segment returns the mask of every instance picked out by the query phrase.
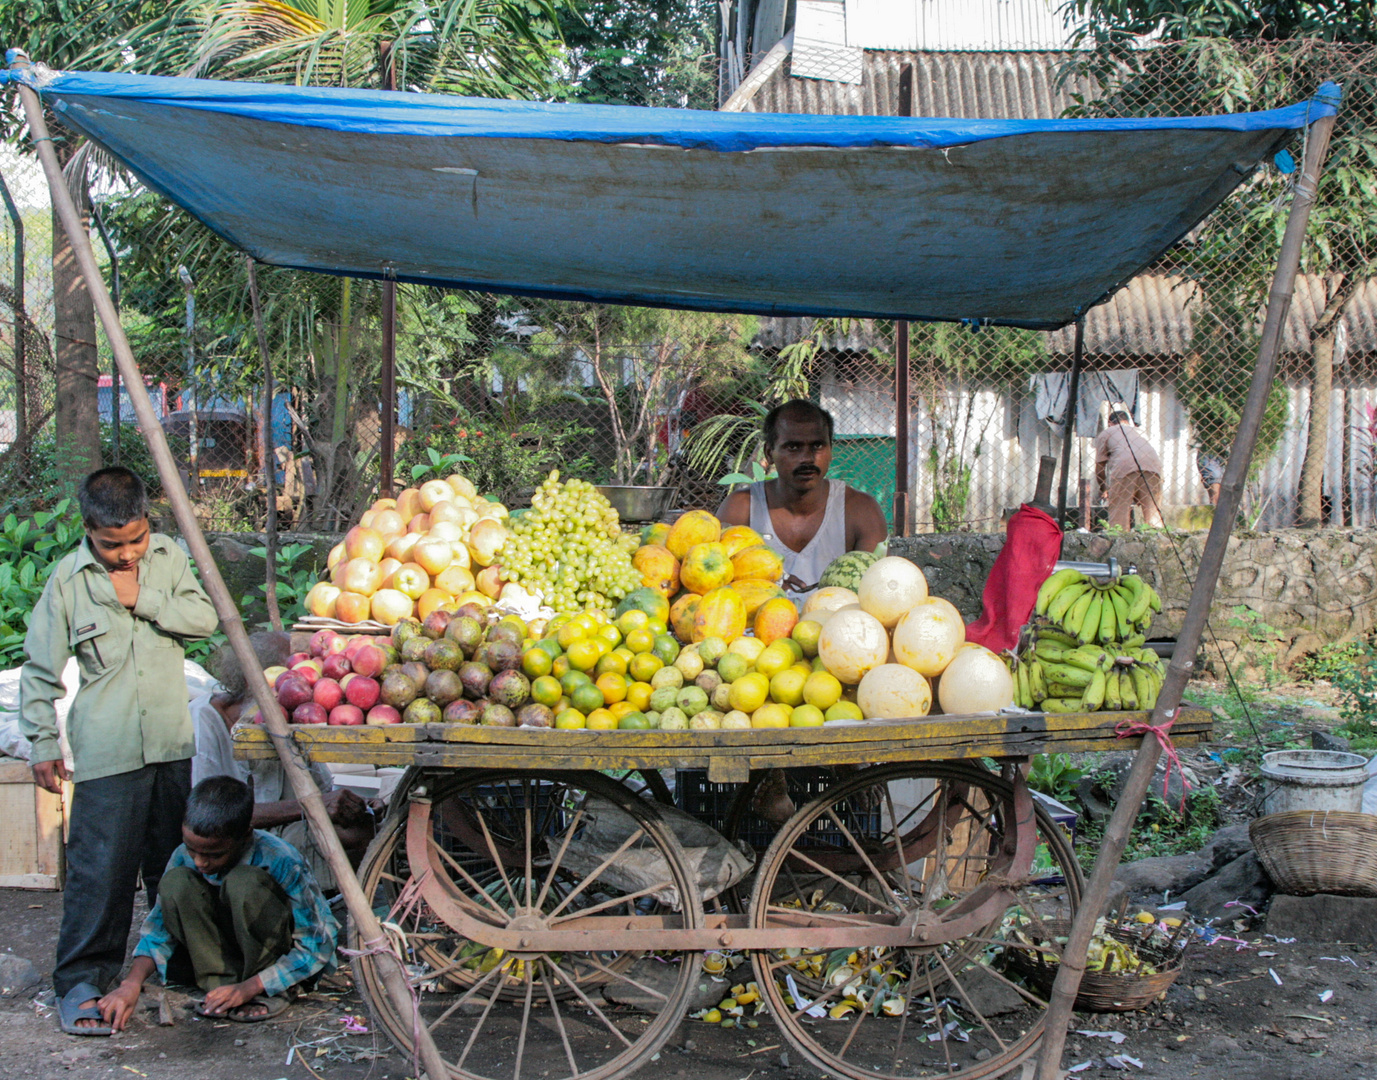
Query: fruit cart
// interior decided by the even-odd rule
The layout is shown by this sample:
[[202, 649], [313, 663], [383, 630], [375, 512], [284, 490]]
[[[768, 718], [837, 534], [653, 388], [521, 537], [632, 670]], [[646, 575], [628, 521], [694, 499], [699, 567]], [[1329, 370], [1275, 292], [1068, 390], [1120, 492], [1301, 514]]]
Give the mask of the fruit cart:
[[[804, 729], [685, 732], [532, 730], [455, 724], [293, 728], [293, 738], [314, 760], [411, 767], [358, 874], [419, 989], [420, 1012], [456, 1078], [623, 1077], [656, 1056], [695, 1002], [732, 1000], [719, 1015], [743, 1024], [766, 1012], [799, 1055], [827, 1074], [864, 1080], [932, 1075], [958, 1067], [968, 1076], [1002, 1076], [1035, 1052], [1047, 1003], [1010, 969], [1009, 949], [1029, 949], [1026, 936], [1005, 940], [1014, 922], [1066, 920], [1076, 910], [1083, 882], [1068, 839], [1030, 794], [1018, 765], [1034, 752], [1119, 750], [1139, 742], [1116, 735], [1122, 722], [1147, 721], [1148, 713], [1008, 714], [878, 721]], [[640, 794], [608, 777], [626, 770], [706, 769], [709, 782], [741, 784], [727, 832], [743, 818], [754, 776], [770, 767], [821, 769], [826, 778], [758, 856], [753, 879], [704, 903], [691, 860], [658, 811], [652, 787]], [[414, 1025], [382, 990], [373, 955], [355, 958], [357, 982], [393, 1041], [410, 1054]], [[1209, 738], [1209, 712], [1183, 708], [1172, 730], [1178, 746]], [[235, 752], [248, 758], [277, 756], [265, 731], [251, 727], [238, 733]], [[735, 958], [750, 965], [715, 975]]]

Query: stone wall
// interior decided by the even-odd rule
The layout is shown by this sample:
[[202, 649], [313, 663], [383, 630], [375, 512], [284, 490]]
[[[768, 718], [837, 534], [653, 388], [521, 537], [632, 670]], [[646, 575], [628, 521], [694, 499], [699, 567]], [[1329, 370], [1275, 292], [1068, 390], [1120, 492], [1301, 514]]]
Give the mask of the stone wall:
[[[1266, 674], [1272, 665], [1286, 668], [1323, 645], [1369, 634], [1377, 627], [1377, 530], [1293, 530], [1235, 534], [1231, 539], [1213, 603], [1210, 624], [1218, 649], [1207, 632], [1200, 663], [1217, 672], [1221, 658], [1239, 673]], [[1113, 555], [1123, 567], [1136, 566], [1163, 597], [1163, 610], [1152, 626], [1150, 638], [1173, 639], [1181, 625], [1206, 533], [1068, 534], [1063, 558], [1103, 562]], [[984, 581], [1003, 543], [1003, 535], [940, 534], [890, 540], [890, 553], [906, 555], [925, 570], [932, 592], [950, 599], [970, 621], [979, 615]]]

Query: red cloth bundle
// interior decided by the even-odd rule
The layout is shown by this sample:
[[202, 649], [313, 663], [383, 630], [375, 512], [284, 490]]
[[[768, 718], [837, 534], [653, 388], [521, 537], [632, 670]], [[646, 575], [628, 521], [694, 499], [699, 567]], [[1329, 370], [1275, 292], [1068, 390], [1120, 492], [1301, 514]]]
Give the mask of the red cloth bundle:
[[1062, 531], [1050, 515], [1025, 503], [1009, 520], [1006, 531], [1006, 543], [995, 561], [982, 593], [982, 617], [967, 628], [966, 638], [997, 652], [1012, 648], [1017, 642], [1020, 629], [1031, 616], [1039, 588], [1051, 573], [1060, 556]]

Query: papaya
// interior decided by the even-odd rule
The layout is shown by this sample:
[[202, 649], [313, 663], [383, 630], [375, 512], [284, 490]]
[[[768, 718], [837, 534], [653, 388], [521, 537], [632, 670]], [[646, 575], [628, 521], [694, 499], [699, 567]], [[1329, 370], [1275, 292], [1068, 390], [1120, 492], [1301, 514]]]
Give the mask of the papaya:
[[786, 597], [777, 597], [762, 604], [754, 614], [753, 627], [755, 637], [768, 645], [774, 641], [790, 636], [799, 619], [799, 613], [793, 602]]
[[691, 592], [685, 592], [676, 598], [670, 609], [670, 626], [676, 638], [686, 644], [692, 642], [694, 622], [701, 597]]
[[716, 637], [729, 643], [744, 635], [747, 624], [744, 604], [740, 596], [729, 588], [718, 588], [704, 595], [699, 602], [693, 619], [692, 640], [697, 644], [711, 637]]
[[720, 541], [726, 549], [729, 556], [733, 557], [740, 551], [746, 548], [764, 544], [764, 539], [753, 529], [747, 526], [732, 526], [722, 531]]
[[671, 527], [665, 523], [649, 523], [642, 528], [639, 539], [640, 544], [644, 546], [664, 546]]
[[731, 558], [735, 578], [778, 582], [782, 579], [784, 566], [782, 556], [767, 546], [761, 544], [743, 549]]
[[664, 543], [677, 560], [683, 561], [692, 547], [699, 544], [717, 542], [721, 534], [721, 526], [719, 520], [707, 511], [699, 510], [691, 510], [681, 516], [671, 527]]
[[748, 620], [752, 619], [760, 607], [768, 601], [784, 597], [784, 592], [776, 583], [753, 579], [745, 580], [734, 580], [729, 587], [742, 598]]
[[641, 573], [644, 586], [656, 589], [667, 599], [678, 592], [680, 581], [680, 564], [668, 549], [659, 545], [643, 545], [637, 549], [632, 558], [632, 565]]
[[734, 567], [722, 544], [715, 542], [697, 544], [689, 549], [680, 567], [680, 578], [685, 589], [701, 595], [730, 584], [734, 576]]

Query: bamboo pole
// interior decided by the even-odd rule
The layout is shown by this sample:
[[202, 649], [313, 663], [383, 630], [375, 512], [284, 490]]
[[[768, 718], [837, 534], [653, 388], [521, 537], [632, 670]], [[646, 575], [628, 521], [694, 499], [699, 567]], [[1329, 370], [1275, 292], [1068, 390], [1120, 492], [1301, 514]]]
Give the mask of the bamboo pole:
[[272, 409], [274, 393], [273, 375], [256, 277], [255, 261], [246, 254], [245, 259], [257, 340], [263, 371], [263, 399], [260, 428], [263, 479], [266, 498], [265, 541], [265, 601], [270, 623], [275, 632], [283, 632], [283, 627], [277, 595], [276, 565], [278, 534], [276, 495], [276, 464], [272, 436]]
[[[95, 261], [93, 250], [58, 164], [37, 92], [22, 79], [16, 81], [32, 140], [46, 173], [54, 206], [71, 243], [117, 361], [179, 527], [202, 576], [202, 580], [248, 683], [315, 841], [333, 871], [350, 914], [368, 950], [377, 952], [379, 972], [399, 1014], [415, 1014], [414, 1030], [418, 1038], [418, 1055], [430, 1080], [448, 1080], [449, 1073], [424, 1021], [401, 961], [390, 948], [378, 920], [355, 875], [282, 714], [258, 664], [240, 616], [204, 538], [111, 299]], [[9, 55], [11, 71], [27, 72], [31, 66], [25, 53], [12, 49]]]
[[[1084, 316], [1076, 318], [1072, 364], [1068, 381], [1066, 410], [1063, 421], [1062, 445], [1060, 450], [1061, 472], [1056, 512], [1058, 526], [1064, 531], [1066, 527], [1066, 509], [1071, 449], [1078, 409], [1079, 385], [1083, 362], [1084, 340]], [[1082, 515], [1087, 510], [1083, 496], [1080, 500]]]
[[[1220, 495], [1172, 659], [1150, 721], [1154, 728], [1174, 721], [1193, 667], [1234, 523], [1238, 515], [1248, 469], [1275, 374], [1282, 333], [1292, 297], [1303, 241], [1335, 119], [1333, 115], [1316, 120], [1309, 130], [1301, 176], [1296, 183], [1267, 306], [1258, 359], [1224, 475]], [[1085, 966], [1095, 922], [1105, 907], [1111, 883], [1162, 751], [1158, 740], [1149, 733], [1144, 737], [1112, 815], [1066, 945], [1051, 994], [1036, 1075], [1037, 1080], [1062, 1080], [1061, 1064], [1068, 1025]]]

